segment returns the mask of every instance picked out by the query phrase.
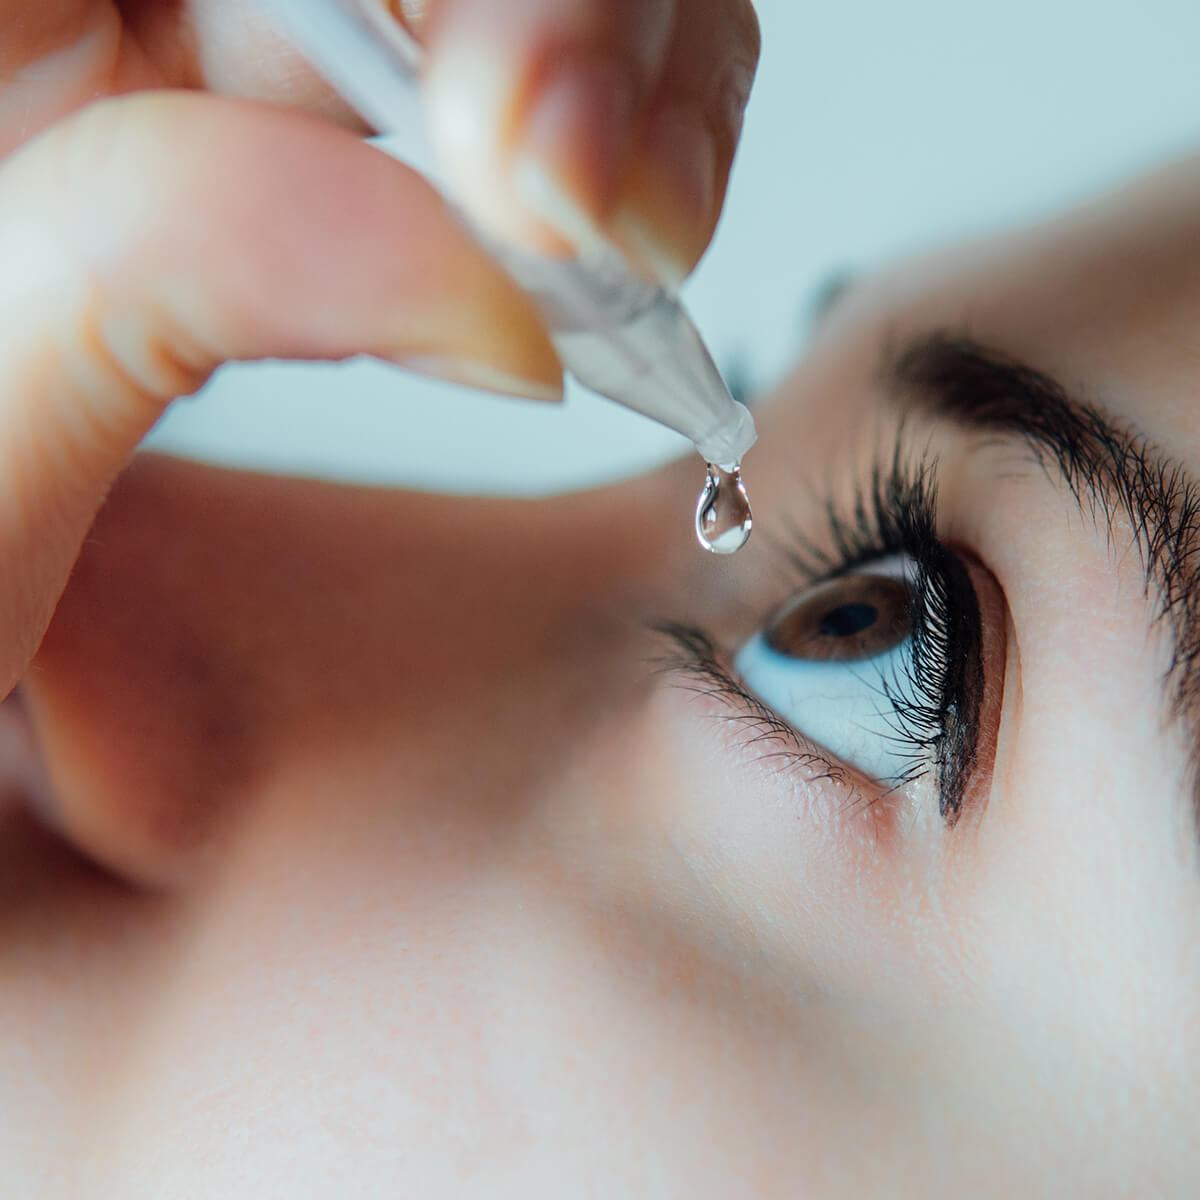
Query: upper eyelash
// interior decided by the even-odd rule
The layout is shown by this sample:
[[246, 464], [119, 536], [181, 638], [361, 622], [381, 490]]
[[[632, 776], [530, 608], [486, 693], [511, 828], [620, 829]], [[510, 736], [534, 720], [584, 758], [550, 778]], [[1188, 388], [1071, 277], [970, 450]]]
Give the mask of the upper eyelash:
[[[894, 736], [911, 754], [911, 763], [893, 786], [917, 780], [932, 767], [937, 771], [940, 815], [951, 825], [957, 819], [974, 766], [982, 680], [979, 606], [963, 562], [937, 537], [936, 462], [926, 457], [905, 459], [900, 439], [889, 461], [876, 463], [847, 511], [830, 498], [825, 505], [831, 550], [826, 550], [795, 528], [786, 555], [805, 587], [828, 580], [890, 554], [902, 553], [916, 565], [912, 588], [912, 651], [901, 678], [881, 679], [880, 689], [892, 707]], [[844, 779], [845, 770], [750, 692], [723, 663], [712, 639], [699, 629], [668, 622], [656, 627], [672, 639], [677, 651], [674, 662], [702, 690], [738, 705], [738, 718], [754, 724], [756, 738], [787, 741], [786, 756], [807, 766], [822, 765], [826, 775]]]

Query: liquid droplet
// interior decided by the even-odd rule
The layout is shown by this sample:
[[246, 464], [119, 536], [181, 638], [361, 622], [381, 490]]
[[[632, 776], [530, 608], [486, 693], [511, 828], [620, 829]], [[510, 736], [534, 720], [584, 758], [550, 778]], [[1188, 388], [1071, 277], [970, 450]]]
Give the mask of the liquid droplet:
[[705, 484], [697, 505], [695, 523], [697, 537], [704, 548], [714, 553], [725, 555], [732, 554], [739, 550], [748, 540], [753, 523], [751, 510], [746, 489], [741, 477], [740, 463], [729, 470], [712, 463], [707, 463]]

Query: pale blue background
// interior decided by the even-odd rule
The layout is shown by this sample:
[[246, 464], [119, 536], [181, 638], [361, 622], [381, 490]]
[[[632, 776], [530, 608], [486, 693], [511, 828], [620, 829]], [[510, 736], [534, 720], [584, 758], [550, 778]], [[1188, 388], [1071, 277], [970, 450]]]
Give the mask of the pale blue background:
[[[1006, 0], [984, 5], [955, 0], [758, 0], [765, 48], [726, 213], [714, 246], [686, 292], [687, 302], [720, 363], [741, 360], [763, 386], [779, 375], [798, 352], [812, 292], [835, 271], [864, 269], [923, 246], [1020, 221], [1079, 199], [1162, 159], [1200, 148], [1200, 5], [1194, 0]], [[217, 461], [366, 481], [477, 491], [546, 492], [619, 476], [691, 449], [682, 439], [612, 405], [573, 392], [565, 409], [551, 411], [426, 382], [369, 362], [337, 366], [277, 364], [225, 368], [197, 400], [177, 404], [152, 439], [158, 445]]]

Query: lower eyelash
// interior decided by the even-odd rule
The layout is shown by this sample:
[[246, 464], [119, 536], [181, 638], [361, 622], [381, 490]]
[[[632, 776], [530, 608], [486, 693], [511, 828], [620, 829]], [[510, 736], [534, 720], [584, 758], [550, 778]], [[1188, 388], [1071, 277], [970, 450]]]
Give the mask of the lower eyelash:
[[787, 769], [805, 768], [814, 772], [813, 778], [828, 779], [841, 784], [849, 782], [847, 769], [808, 739], [747, 689], [721, 659], [721, 653], [708, 633], [696, 626], [668, 620], [652, 623], [651, 630], [668, 638], [673, 650], [655, 661], [664, 672], [677, 675], [684, 681], [681, 685], [699, 694], [721, 700], [727, 709], [721, 719], [735, 723], [746, 744], [752, 747], [762, 747], [761, 758], [777, 760]]
[[[868, 485], [858, 490], [847, 518], [832, 500], [825, 504], [832, 552], [821, 549], [796, 530], [786, 557], [808, 588], [892, 554], [903, 554], [916, 565], [913, 581], [912, 652], [902, 678], [883, 679], [880, 686], [893, 711], [896, 743], [912, 761], [891, 787], [912, 783], [936, 769], [940, 812], [949, 825], [957, 820], [974, 767], [983, 684], [981, 618], [977, 597], [964, 561], [938, 539], [936, 531], [936, 482], [933, 462], [904, 460], [899, 442], [890, 462], [873, 468]], [[655, 628], [670, 639], [675, 650], [663, 665], [682, 674], [696, 690], [722, 700], [732, 710], [728, 717], [748, 728], [750, 744], [766, 743], [772, 756], [846, 783], [848, 769], [799, 732], [744, 686], [724, 662], [712, 638], [698, 627], [662, 621]]]

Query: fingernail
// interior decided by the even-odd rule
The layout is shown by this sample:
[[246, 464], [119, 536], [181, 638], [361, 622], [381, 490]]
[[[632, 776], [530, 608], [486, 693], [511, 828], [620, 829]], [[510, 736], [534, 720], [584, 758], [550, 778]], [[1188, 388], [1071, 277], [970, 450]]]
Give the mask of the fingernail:
[[554, 62], [529, 109], [513, 160], [513, 179], [519, 195], [535, 214], [568, 241], [578, 245], [579, 237], [590, 238], [606, 223], [622, 189], [630, 149], [636, 98], [635, 79], [629, 67], [616, 59], [599, 55], [568, 54]]
[[433, 355], [406, 356], [397, 360], [401, 365], [424, 375], [466, 387], [548, 403], [559, 403], [563, 397], [562, 379], [528, 378], [502, 370], [490, 364]]
[[613, 224], [613, 235], [646, 261], [666, 286], [678, 287], [704, 251], [712, 231], [716, 181], [716, 148], [710, 129], [699, 111], [676, 106], [657, 113], [648, 124], [626, 193]]

